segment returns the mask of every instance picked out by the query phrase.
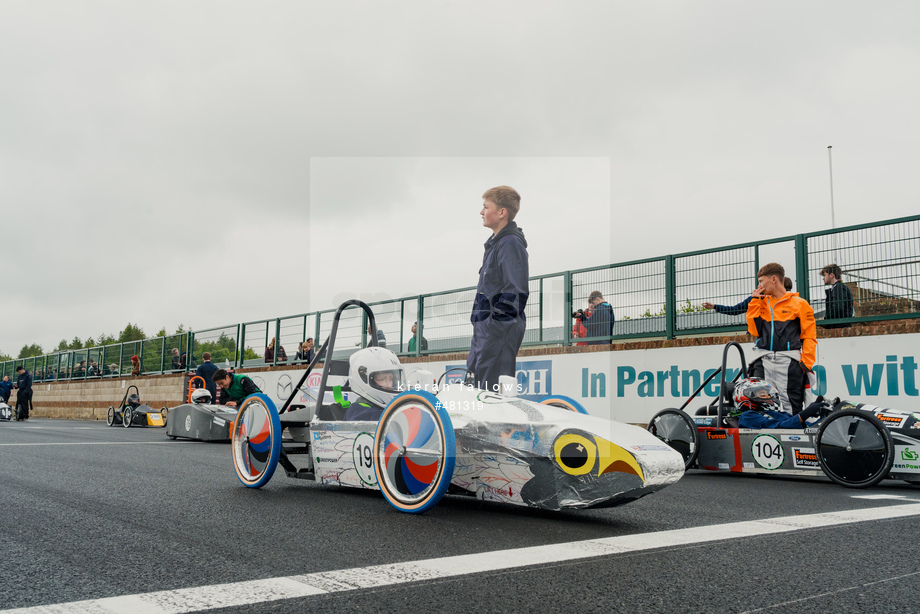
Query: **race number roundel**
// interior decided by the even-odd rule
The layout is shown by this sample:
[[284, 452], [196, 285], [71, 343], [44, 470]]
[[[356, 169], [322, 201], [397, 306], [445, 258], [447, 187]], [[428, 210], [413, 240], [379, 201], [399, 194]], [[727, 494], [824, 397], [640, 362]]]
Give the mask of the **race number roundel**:
[[358, 475], [364, 483], [371, 486], [376, 485], [376, 477], [373, 465], [373, 458], [374, 436], [367, 433], [360, 433], [356, 438], [354, 443], [353, 452], [354, 465]]
[[784, 459], [784, 451], [780, 443], [774, 436], [766, 434], [756, 436], [752, 443], [752, 454], [757, 464], [766, 469], [773, 470], [777, 469], [782, 466]]

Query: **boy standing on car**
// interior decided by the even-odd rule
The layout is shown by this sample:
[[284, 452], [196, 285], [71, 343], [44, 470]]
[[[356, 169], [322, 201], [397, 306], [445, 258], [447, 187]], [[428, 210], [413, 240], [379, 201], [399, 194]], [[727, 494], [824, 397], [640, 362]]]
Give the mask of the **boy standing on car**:
[[479, 388], [494, 391], [498, 389], [499, 375], [515, 376], [516, 356], [523, 340], [526, 324], [525, 309], [529, 294], [529, 261], [526, 238], [514, 221], [520, 207], [520, 195], [510, 186], [499, 186], [484, 192], [481, 214], [484, 225], [494, 233], [485, 243], [485, 250], [471, 316], [474, 331], [466, 366], [472, 373]]
[[746, 315], [749, 333], [757, 338], [754, 349], [755, 359], [751, 365], [749, 375], [767, 380], [778, 390], [784, 411], [794, 414], [800, 412], [804, 404], [807, 384], [811, 383], [816, 356], [816, 327], [813, 309], [798, 293], [787, 292], [783, 284], [785, 277], [784, 268], [777, 263], [768, 263], [758, 271], [758, 287], [754, 290]]
[[231, 374], [223, 369], [217, 369], [212, 376], [214, 383], [226, 392], [230, 400], [222, 404], [231, 407], [235, 407], [252, 394], [260, 393], [261, 391], [248, 376], [237, 374]]

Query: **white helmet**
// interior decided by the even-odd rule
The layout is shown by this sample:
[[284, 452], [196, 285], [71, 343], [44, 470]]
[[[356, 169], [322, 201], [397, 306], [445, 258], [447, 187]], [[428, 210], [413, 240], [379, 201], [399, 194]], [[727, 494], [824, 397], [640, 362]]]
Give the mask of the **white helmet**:
[[354, 353], [350, 358], [349, 381], [351, 389], [362, 397], [378, 405], [384, 407], [399, 393], [406, 390], [406, 383], [404, 371], [396, 355], [393, 351], [380, 347], [369, 347]]
[[191, 395], [191, 402], [198, 404], [209, 404], [212, 399], [211, 393], [205, 388], [201, 388], [193, 391]]

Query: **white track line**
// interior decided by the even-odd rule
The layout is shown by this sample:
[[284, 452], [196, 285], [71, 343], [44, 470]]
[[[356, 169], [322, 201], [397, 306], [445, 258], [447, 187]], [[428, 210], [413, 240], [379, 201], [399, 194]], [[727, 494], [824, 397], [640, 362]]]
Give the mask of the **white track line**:
[[10, 610], [21, 614], [96, 614], [127, 612], [134, 614], [170, 614], [239, 606], [360, 589], [385, 587], [403, 583], [442, 579], [475, 573], [510, 569], [624, 553], [812, 529], [859, 522], [920, 516], [920, 502], [846, 511], [793, 516], [555, 544], [334, 571], [124, 596]]

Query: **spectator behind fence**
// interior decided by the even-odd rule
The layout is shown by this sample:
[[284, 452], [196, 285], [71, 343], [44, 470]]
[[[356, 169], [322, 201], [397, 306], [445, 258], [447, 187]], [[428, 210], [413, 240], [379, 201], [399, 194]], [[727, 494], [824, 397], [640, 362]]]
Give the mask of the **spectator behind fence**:
[[312, 362], [315, 355], [314, 348], [314, 342], [313, 338], [309, 338], [300, 345], [299, 350], [296, 356], [296, 360], [301, 361]]
[[131, 375], [134, 376], [139, 376], [141, 373], [141, 366], [139, 358], [137, 355], [132, 355], [130, 359], [132, 364]]
[[[577, 310], [574, 315], [583, 322], [587, 331], [587, 338], [612, 336], [615, 322], [615, 318], [613, 310], [609, 303], [605, 301], [600, 291], [595, 290], [590, 293], [589, 298], [589, 306], [592, 311], [590, 315], [586, 314], [584, 310]], [[586, 345], [598, 345], [611, 344], [610, 339], [590, 341]]]
[[172, 348], [171, 370], [179, 370], [181, 367], [181, 359], [180, 352], [178, 348]]
[[[377, 331], [377, 346], [385, 348], [387, 344], [385, 336], [382, 330], [378, 326]], [[370, 324], [368, 324], [367, 330], [367, 334], [370, 336], [372, 333]]]
[[87, 377], [93, 377], [100, 375], [98, 364], [93, 359], [89, 359], [89, 363], [87, 369]]
[[817, 340], [814, 314], [810, 305], [796, 293], [785, 291], [783, 282], [785, 269], [778, 263], [769, 263], [758, 271], [759, 284], [752, 294], [753, 298], [747, 312], [748, 332], [756, 338], [754, 349], [755, 360], [751, 363], [748, 375], [766, 380], [778, 390], [784, 411], [794, 414], [802, 410], [805, 400], [807, 387], [815, 383], [813, 369], [816, 359]]
[[109, 365], [109, 375], [119, 375], [119, 366], [115, 363], [113, 363]]
[[[276, 339], [273, 337], [270, 342], [269, 346], [265, 349], [264, 358], [264, 363], [272, 363], [274, 359], [275, 351]], [[283, 347], [279, 343], [278, 348], [278, 355], [277, 362], [283, 362], [287, 360], [287, 356]]]
[[[411, 327], [412, 336], [408, 343], [408, 351], [413, 354], [416, 351], [418, 335], [417, 330], [417, 321]], [[421, 338], [421, 351], [428, 351], [428, 343], [426, 338], [423, 335]]]
[[[708, 302], [703, 302], [702, 305], [706, 310], [713, 309], [719, 313], [726, 315], [738, 315], [745, 314], [752, 298], [751, 295], [741, 302], [733, 306], [727, 306], [715, 304]], [[784, 287], [786, 291], [791, 291], [793, 286], [792, 280], [788, 277], [784, 277]]]
[[497, 391], [501, 375], [514, 377], [516, 372], [516, 358], [525, 334], [526, 326], [525, 308], [529, 297], [529, 257], [526, 238], [514, 220], [520, 209], [521, 196], [510, 186], [499, 186], [485, 191], [481, 211], [482, 225], [493, 232], [484, 245], [484, 253], [470, 319], [473, 327], [471, 345], [467, 360], [467, 370], [472, 373], [475, 385], [484, 390]]
[[217, 393], [217, 388], [213, 378], [214, 374], [219, 368], [211, 362], [211, 355], [208, 351], [202, 354], [203, 363], [196, 368], [195, 375], [203, 378], [205, 382], [205, 386], [211, 395], [211, 403], [217, 403], [218, 398]]
[[[571, 315], [575, 320], [572, 331], [572, 339], [583, 339], [588, 336], [586, 328], [579, 314], [585, 314], [589, 319], [593, 312], [589, 301], [587, 309], [577, 311]], [[584, 341], [574, 343], [577, 346], [585, 346], [589, 344]]]
[[[842, 272], [838, 264], [831, 264], [824, 267], [820, 272], [825, 285], [830, 286], [825, 292], [826, 297], [825, 320], [831, 320], [841, 318], [849, 318], [854, 316], [853, 298], [850, 290], [846, 284], [841, 280]], [[837, 324], [821, 324], [825, 329], [850, 327], [851, 323], [841, 323]]]

